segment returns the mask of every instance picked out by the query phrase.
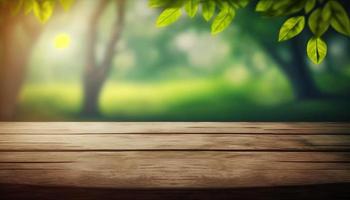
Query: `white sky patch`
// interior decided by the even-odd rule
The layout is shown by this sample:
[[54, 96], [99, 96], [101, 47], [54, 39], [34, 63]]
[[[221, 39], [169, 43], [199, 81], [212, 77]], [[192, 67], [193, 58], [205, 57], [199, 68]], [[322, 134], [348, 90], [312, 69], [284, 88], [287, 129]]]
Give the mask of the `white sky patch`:
[[[125, 39], [130, 34], [134, 36], [138, 36], [143, 37], [147, 36], [151, 38], [164, 31], [164, 29], [160, 29], [155, 26], [155, 22], [159, 14], [157, 9], [150, 9], [148, 5], [148, 1], [146, 0], [133, 0], [131, 5], [133, 5], [128, 8], [130, 9], [127, 13], [127, 19], [126, 17], [127, 22], [125, 23], [126, 27], [123, 36]], [[142, 23], [139, 22], [142, 21]]]
[[134, 12], [130, 12], [131, 17], [135, 17], [136, 14], [136, 17], [152, 17], [150, 16], [154, 15], [154, 10], [150, 9], [149, 10], [148, 1], [142, 0], [144, 1], [137, 0], [137, 2], [135, 2], [135, 5]]
[[226, 43], [219, 37], [213, 37], [208, 33], [204, 33], [200, 34], [193, 32], [186, 32], [178, 35], [174, 40], [176, 48], [184, 52], [188, 55], [189, 61], [192, 65], [197, 67], [212, 68], [216, 67], [216, 65], [220, 64], [228, 55], [230, 51], [230, 46]]

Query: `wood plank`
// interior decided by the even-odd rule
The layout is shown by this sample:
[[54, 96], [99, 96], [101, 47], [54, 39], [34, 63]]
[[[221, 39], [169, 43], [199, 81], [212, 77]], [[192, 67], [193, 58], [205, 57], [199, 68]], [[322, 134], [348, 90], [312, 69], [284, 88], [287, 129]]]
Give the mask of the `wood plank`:
[[209, 150], [260, 151], [350, 151], [350, 135], [261, 135], [257, 134], [253, 135], [235, 134], [145, 134], [99, 134], [77, 135], [41, 135], [5, 134], [0, 136], [0, 151], [66, 151], [106, 151], [129, 150], [200, 150], [204, 151]]
[[[196, 199], [232, 199], [244, 196], [248, 199], [256, 199], [259, 195], [273, 197], [268, 199], [285, 199], [286, 195], [292, 199], [330, 199], [349, 199], [350, 193], [344, 188], [350, 186], [350, 124], [346, 123], [195, 123], [109, 123], [95, 123], [91, 122], [79, 123], [65, 123], [61, 122], [47, 123], [5, 123], [0, 123], [0, 199], [26, 199], [31, 196], [35, 199], [54, 199], [63, 193], [68, 194], [64, 199], [89, 199], [88, 196], [93, 195], [92, 199], [100, 199], [105, 194], [105, 198], [122, 196], [126, 199], [151, 199], [162, 196], [158, 199], [178, 199], [182, 194], [183, 200], [190, 195]], [[311, 193], [323, 194], [318, 196]], [[226, 190], [221, 192], [212, 191]]]
[[102, 133], [106, 134], [111, 133], [115, 134], [120, 133], [156, 133], [160, 134], [165, 133], [201, 133], [220, 133], [257, 134], [255, 133], [262, 134], [350, 134], [350, 123], [278, 123], [271, 123], [225, 122], [227, 123], [220, 122], [216, 123], [214, 122], [190, 122], [186, 123], [182, 122], [123, 122], [119, 123], [105, 122], [28, 122], [0, 122], [0, 134], [6, 134], [10, 133], [17, 134], [69, 134]]
[[258, 187], [285, 186], [330, 183], [350, 183], [350, 153], [330, 152], [229, 152], [190, 152], [156, 151], [154, 152], [34, 152], [2, 152], [0, 158], [0, 184], [21, 184], [54, 186], [120, 188], [225, 188]]

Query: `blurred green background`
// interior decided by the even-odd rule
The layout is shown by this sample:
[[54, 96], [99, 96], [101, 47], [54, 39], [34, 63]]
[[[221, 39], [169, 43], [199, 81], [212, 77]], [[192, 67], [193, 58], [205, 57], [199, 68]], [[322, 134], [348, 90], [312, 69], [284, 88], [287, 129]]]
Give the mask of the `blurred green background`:
[[[313, 65], [306, 60], [304, 46], [307, 32], [296, 40], [282, 43], [277, 42], [278, 31], [284, 19], [269, 19], [256, 15], [251, 8], [239, 12], [234, 23], [228, 30], [217, 36], [210, 35], [210, 25], [198, 17], [192, 20], [184, 19], [170, 27], [159, 29], [154, 26], [159, 11], [148, 8], [145, 0], [128, 0], [128, 6], [125, 27], [121, 40], [118, 44], [118, 51], [113, 60], [113, 66], [100, 97], [99, 103], [100, 115], [88, 116], [81, 114], [83, 93], [82, 77], [85, 60], [87, 18], [95, 6], [93, 1], [79, 1], [69, 12], [58, 15], [49, 21], [32, 54], [25, 82], [20, 94], [17, 119], [21, 121], [191, 121], [350, 121], [350, 74], [349, 39], [329, 32], [326, 39], [329, 43], [329, 54], [324, 63], [320, 65]], [[115, 14], [114, 6], [110, 6], [104, 14], [99, 27], [99, 43], [96, 56], [103, 55], [103, 46], [108, 38]], [[309, 76], [300, 78], [286, 75], [283, 67], [293, 70], [302, 61], [309, 70]], [[63, 49], [54, 48], [54, 39], [60, 33], [68, 34], [71, 39], [70, 47]], [[298, 95], [298, 90], [311, 80], [316, 87], [303, 93]], [[298, 52], [290, 46], [297, 42], [301, 48]]]

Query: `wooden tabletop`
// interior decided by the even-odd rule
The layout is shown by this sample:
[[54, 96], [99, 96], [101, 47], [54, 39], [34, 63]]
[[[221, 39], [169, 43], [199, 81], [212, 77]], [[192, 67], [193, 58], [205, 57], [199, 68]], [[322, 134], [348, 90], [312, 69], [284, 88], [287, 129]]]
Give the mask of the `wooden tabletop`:
[[[160, 191], [177, 191], [175, 194], [189, 196], [183, 191], [198, 191], [190, 195], [200, 195], [220, 199], [228, 199], [245, 191], [253, 197], [263, 194], [275, 195], [284, 191], [289, 195], [289, 188], [299, 189], [299, 197], [309, 198], [313, 191], [318, 191], [322, 198], [329, 197], [336, 199], [350, 199], [350, 164], [350, 124], [344, 123], [106, 123], [59, 123], [11, 123], [1, 122], [0, 127], [0, 194], [9, 199], [56, 199], [54, 193], [65, 191], [76, 195], [74, 199], [87, 199], [86, 195], [92, 197], [94, 193], [99, 197], [112, 191], [118, 190], [123, 199], [138, 199], [130, 197], [131, 191], [145, 199], [146, 195], [139, 191], [157, 191], [158, 197], [162, 196]], [[41, 197], [28, 195], [33, 190]], [[197, 200], [199, 196], [190, 196]], [[172, 193], [164, 192], [167, 196]], [[218, 196], [211, 196], [216, 192]], [[233, 194], [232, 191], [240, 191]]]

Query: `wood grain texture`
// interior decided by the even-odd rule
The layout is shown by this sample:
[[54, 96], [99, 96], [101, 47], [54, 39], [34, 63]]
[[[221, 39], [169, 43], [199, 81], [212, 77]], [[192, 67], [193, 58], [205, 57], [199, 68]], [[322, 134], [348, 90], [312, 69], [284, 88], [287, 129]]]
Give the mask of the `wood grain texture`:
[[350, 135], [279, 135], [239, 134], [142, 134], [97, 134], [78, 135], [46, 135], [8, 134], [0, 136], [0, 151], [11, 151], [15, 150], [32, 151], [40, 150], [45, 151], [57, 151], [61, 150], [66, 151], [72, 150], [81, 151], [105, 151], [128, 150], [185, 150], [192, 151], [197, 150], [205, 151], [209, 150], [236, 151], [325, 151], [345, 151], [350, 150]]
[[306, 123], [302, 122], [296, 123], [253, 123], [243, 122], [239, 123], [221, 122], [123, 122], [119, 123], [103, 122], [93, 123], [95, 122], [10, 122], [0, 122], [0, 133], [8, 133], [19, 134], [23, 133], [30, 134], [75, 134], [96, 133], [100, 134], [117, 133], [139, 133], [143, 134], [154, 133], [162, 134], [181, 133], [183, 134], [188, 133], [228, 133], [261, 134], [348, 134], [350, 129], [350, 123], [333, 123], [329, 122], [319, 123]]
[[[232, 189], [255, 188], [301, 187], [324, 188], [317, 185], [350, 185], [350, 124], [344, 123], [159, 123], [60, 123], [4, 123], [0, 124], [0, 185], [9, 199], [17, 199], [13, 188], [27, 188], [32, 186], [41, 191], [45, 188], [50, 191], [62, 190], [75, 191], [68, 188], [89, 188], [97, 193], [108, 189], [127, 190], [197, 190], [211, 190], [226, 189], [229, 194]], [[350, 197], [348, 190], [341, 189], [340, 197]], [[86, 199], [80, 196], [76, 199]]]
[[263, 187], [278, 185], [282, 186], [295, 185], [350, 182], [350, 153], [317, 153], [257, 152], [175, 152], [157, 151], [155, 152], [53, 152], [48, 153], [36, 152], [20, 152], [1, 153], [0, 174], [1, 183], [65, 186], [86, 187], [137, 188], [224, 188], [247, 187]]

